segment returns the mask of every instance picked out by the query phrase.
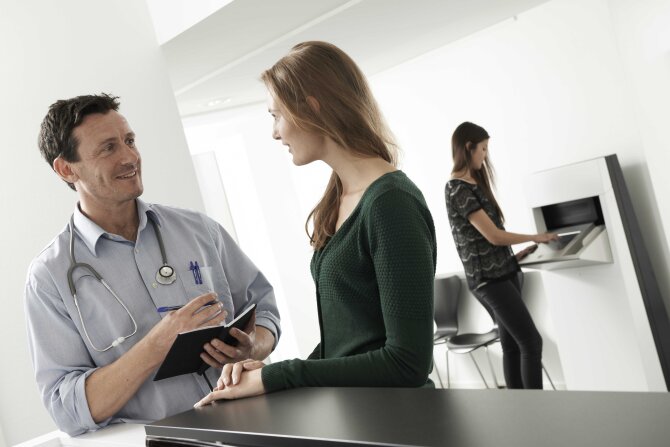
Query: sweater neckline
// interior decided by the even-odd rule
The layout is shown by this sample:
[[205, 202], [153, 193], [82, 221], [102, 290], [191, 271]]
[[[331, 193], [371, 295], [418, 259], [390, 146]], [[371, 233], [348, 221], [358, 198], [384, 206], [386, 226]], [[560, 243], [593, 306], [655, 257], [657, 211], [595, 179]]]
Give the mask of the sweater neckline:
[[339, 228], [329, 239], [325, 246], [320, 250], [322, 255], [334, 239], [335, 240], [340, 234], [344, 233], [345, 227], [350, 227], [358, 214], [363, 203], [372, 192], [377, 185], [387, 178], [396, 175], [400, 175], [404, 171], [398, 169], [385, 173], [376, 179], [366, 188], [359, 201], [352, 211]]

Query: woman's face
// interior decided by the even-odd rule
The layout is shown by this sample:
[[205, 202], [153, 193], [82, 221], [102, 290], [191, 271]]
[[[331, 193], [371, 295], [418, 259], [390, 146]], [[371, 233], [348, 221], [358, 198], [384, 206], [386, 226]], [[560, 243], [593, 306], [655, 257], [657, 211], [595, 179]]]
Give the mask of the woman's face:
[[481, 170], [482, 166], [488, 152], [488, 144], [490, 140], [486, 139], [477, 144], [471, 151], [471, 170]]
[[282, 144], [288, 147], [288, 151], [293, 155], [293, 163], [298, 166], [306, 165], [316, 160], [322, 160], [324, 137], [315, 133], [306, 131], [293, 124], [284, 111], [284, 106], [276, 100], [272, 94], [268, 94], [268, 110], [274, 119], [273, 124], [272, 137], [277, 140], [281, 140]]

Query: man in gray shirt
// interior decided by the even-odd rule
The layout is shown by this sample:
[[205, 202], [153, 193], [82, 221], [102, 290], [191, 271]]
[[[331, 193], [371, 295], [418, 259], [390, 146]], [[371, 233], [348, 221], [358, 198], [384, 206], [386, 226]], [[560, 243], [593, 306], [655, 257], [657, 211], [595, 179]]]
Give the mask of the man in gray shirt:
[[[132, 129], [118, 110], [118, 98], [104, 94], [78, 97], [53, 103], [42, 123], [39, 139], [40, 152], [56, 173], [77, 193], [78, 202], [68, 226], [31, 262], [26, 283], [25, 302], [30, 350], [43, 403], [60, 429], [74, 435], [122, 421], [142, 422], [160, 419], [186, 410], [210, 391], [206, 379], [194, 373], [157, 381], [151, 379], [179, 333], [228, 321], [252, 304], [257, 304], [255, 316], [244, 331], [230, 330], [239, 343], [234, 347], [215, 339], [205, 345], [201, 357], [211, 367], [205, 374], [215, 383], [223, 364], [248, 358], [265, 359], [276, 345], [280, 334], [280, 321], [272, 286], [219, 224], [201, 213], [142, 202], [141, 159]], [[170, 312], [158, 308], [184, 306]]]

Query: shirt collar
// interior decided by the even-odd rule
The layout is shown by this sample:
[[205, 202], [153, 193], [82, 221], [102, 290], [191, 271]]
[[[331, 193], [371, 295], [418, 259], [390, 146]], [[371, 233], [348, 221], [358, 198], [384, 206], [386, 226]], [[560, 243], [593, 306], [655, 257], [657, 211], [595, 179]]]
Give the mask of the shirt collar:
[[[98, 240], [103, 236], [109, 234], [102, 228], [82, 213], [79, 207], [79, 203], [77, 203], [73, 216], [75, 230], [91, 253], [97, 257], [97, 253], [96, 249]], [[138, 198], [136, 199], [139, 221], [138, 230], [138, 234], [142, 232], [146, 227], [148, 222], [148, 216], [161, 227], [161, 219], [158, 213], [153, 209], [152, 205], [145, 202]]]
[[146, 226], [148, 222], [147, 217], [151, 218], [159, 227], [162, 225], [161, 218], [159, 214], [155, 208], [154, 210], [153, 204], [149, 204], [138, 198], [136, 199], [139, 219], [138, 234], [143, 231]]

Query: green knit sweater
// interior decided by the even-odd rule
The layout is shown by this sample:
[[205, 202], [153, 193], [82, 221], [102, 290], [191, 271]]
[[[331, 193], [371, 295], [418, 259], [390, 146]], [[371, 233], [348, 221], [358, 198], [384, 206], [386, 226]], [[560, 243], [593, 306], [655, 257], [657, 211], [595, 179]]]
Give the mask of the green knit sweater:
[[314, 253], [311, 264], [311, 271], [316, 286], [321, 342], [307, 360], [292, 359], [267, 365], [262, 369], [262, 381], [267, 392], [296, 387], [327, 386], [360, 386], [417, 387], [432, 383], [427, 379], [432, 365], [433, 331], [433, 284], [436, 260], [436, 244], [433, 220], [421, 192], [402, 171], [394, 171], [379, 178], [368, 187], [356, 208], [323, 248]]

